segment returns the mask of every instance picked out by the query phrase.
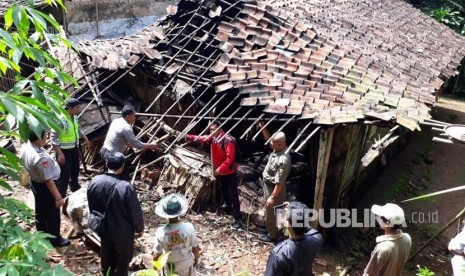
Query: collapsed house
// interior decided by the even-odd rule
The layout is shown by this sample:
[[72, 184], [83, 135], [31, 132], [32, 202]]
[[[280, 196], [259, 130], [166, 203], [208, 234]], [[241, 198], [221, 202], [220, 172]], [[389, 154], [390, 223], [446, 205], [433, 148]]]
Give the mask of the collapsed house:
[[216, 1], [182, 1], [176, 6], [168, 6], [167, 16], [133, 35], [116, 39], [85, 41], [78, 42], [79, 55], [63, 49], [56, 50], [66, 70], [74, 75], [81, 86], [71, 93], [86, 103], [81, 118], [83, 128], [94, 145], [84, 156], [90, 170], [99, 166], [98, 152], [109, 124], [123, 104], [131, 103], [139, 108], [141, 120], [135, 126], [139, 137], [146, 140], [159, 140], [163, 151], [156, 153], [131, 153], [134, 174], [133, 179], [142, 173], [160, 182], [171, 183], [175, 188], [199, 197], [189, 197], [191, 207], [200, 210], [203, 204], [214, 199], [214, 180], [209, 173], [208, 154], [187, 147], [180, 138], [172, 135], [174, 129], [185, 133], [206, 134], [211, 120], [221, 118], [225, 130], [238, 139], [242, 152], [248, 153], [246, 165], [241, 167], [244, 178], [257, 179], [269, 142], [262, 139], [256, 124], [262, 119], [271, 132], [285, 131], [294, 166], [289, 190], [300, 200], [315, 208], [347, 207], [363, 188], [360, 184], [365, 176], [375, 167], [383, 151], [404, 133], [420, 129], [419, 124], [430, 119], [430, 110], [448, 78], [453, 77], [465, 54], [464, 39], [401, 0], [352, 2], [323, 0], [307, 2], [295, 0], [253, 1], [220, 0]]

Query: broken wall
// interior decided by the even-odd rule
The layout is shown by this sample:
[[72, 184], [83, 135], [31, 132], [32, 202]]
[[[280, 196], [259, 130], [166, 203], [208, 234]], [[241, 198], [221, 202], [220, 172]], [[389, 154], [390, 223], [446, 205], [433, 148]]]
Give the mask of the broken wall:
[[145, 0], [74, 0], [65, 2], [68, 12], [66, 15], [66, 22], [65, 26], [70, 36], [73, 40], [82, 39], [94, 39], [100, 37], [106, 38], [117, 37], [131, 34], [154, 22], [158, 19], [166, 14], [166, 8], [176, 2], [172, 0], [163, 1]]

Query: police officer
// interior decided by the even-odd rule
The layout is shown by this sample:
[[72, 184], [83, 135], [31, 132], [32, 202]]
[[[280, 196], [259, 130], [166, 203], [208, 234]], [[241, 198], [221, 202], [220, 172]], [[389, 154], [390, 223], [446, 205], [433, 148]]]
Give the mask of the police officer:
[[[155, 142], [149, 143], [145, 143], [139, 140], [134, 134], [132, 125], [136, 120], [136, 115], [135, 108], [130, 105], [125, 105], [121, 111], [122, 117], [113, 120], [108, 130], [102, 147], [99, 153], [102, 159], [106, 162], [109, 156], [115, 153], [124, 153], [128, 146], [141, 150], [145, 149], [156, 150], [160, 146]], [[130, 181], [128, 164], [126, 164], [124, 170], [121, 175], [122, 179]]]
[[323, 241], [322, 235], [317, 231], [313, 229], [309, 226], [309, 220], [305, 218], [307, 206], [301, 202], [293, 201], [285, 204], [284, 212], [277, 212], [283, 214], [282, 221], [284, 227], [288, 230], [289, 238], [275, 246], [269, 256], [265, 272], [265, 276], [282, 276], [286, 275], [299, 276], [309, 276], [314, 275], [312, 271], [313, 263], [322, 245]]
[[[287, 148], [286, 143], [286, 135], [282, 132], [278, 132], [273, 137], [270, 143], [270, 145], [273, 151], [270, 156], [262, 174], [263, 180], [263, 187], [266, 204], [265, 208], [266, 210], [266, 227], [269, 234], [264, 234], [259, 237], [259, 240], [265, 242], [274, 242], [277, 240], [279, 233], [276, 223], [276, 216], [273, 207], [281, 204], [285, 201], [286, 193], [286, 180], [289, 174], [291, 167], [291, 160], [290, 156], [286, 151]], [[264, 123], [260, 121], [259, 126], [262, 130], [263, 137], [267, 141], [270, 137], [270, 132], [264, 127]]]
[[42, 129], [40, 139], [31, 129], [29, 137], [29, 142], [25, 143], [21, 149], [20, 156], [29, 175], [31, 180], [31, 186], [35, 199], [35, 207], [36, 229], [54, 236], [54, 238], [50, 238], [51, 244], [56, 247], [66, 246], [70, 244], [70, 241], [61, 237], [60, 232], [60, 215], [59, 208], [64, 205], [64, 201], [58, 190], [55, 181], [60, 177], [60, 167], [42, 147], [45, 146], [47, 138], [47, 132]]
[[57, 160], [60, 166], [61, 172], [60, 178], [57, 184], [60, 193], [62, 197], [66, 197], [67, 190], [69, 185], [71, 191], [73, 192], [81, 188], [78, 182], [79, 168], [79, 138], [84, 139], [84, 145], [89, 145], [89, 140], [79, 128], [79, 125], [77, 117], [80, 111], [80, 103], [77, 99], [71, 98], [66, 101], [66, 108], [67, 114], [61, 117], [61, 128], [59, 132], [52, 130], [52, 134], [51, 137], [53, 148], [57, 155]]

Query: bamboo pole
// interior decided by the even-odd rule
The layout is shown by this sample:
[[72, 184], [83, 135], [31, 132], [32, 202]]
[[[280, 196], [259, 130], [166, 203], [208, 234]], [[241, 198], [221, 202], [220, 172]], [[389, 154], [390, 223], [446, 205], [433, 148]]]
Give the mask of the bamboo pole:
[[304, 139], [295, 151], [295, 152], [299, 152], [302, 148], [313, 136], [316, 132], [320, 130], [321, 127], [319, 126], [317, 127]]
[[286, 153], [288, 153], [292, 150], [293, 146], [297, 143], [298, 139], [300, 139], [300, 138], [311, 125], [312, 125], [313, 121], [309, 121], [305, 126], [300, 132], [294, 140], [288, 147], [286, 150]]
[[268, 122], [266, 122], [264, 126], [258, 131], [257, 132], [252, 138], [252, 141], [256, 141], [255, 140], [258, 136], [270, 123], [276, 119], [278, 115], [274, 115]]
[[271, 135], [271, 136], [265, 143], [265, 145], [268, 145], [271, 141], [277, 134], [278, 133], [283, 130], [285, 126], [287, 126], [290, 122], [295, 120], [296, 116], [294, 115], [284, 123], [279, 129], [275, 131], [273, 135]]
[[409, 261], [413, 260], [429, 243], [435, 239], [447, 229], [456, 221], [465, 215], [465, 208], [464, 208], [440, 230], [421, 246], [408, 260]]

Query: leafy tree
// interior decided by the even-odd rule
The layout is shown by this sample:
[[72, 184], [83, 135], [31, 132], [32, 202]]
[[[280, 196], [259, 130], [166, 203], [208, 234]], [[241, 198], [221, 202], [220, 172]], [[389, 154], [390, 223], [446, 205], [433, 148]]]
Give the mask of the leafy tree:
[[[34, 0], [26, 0], [26, 4], [16, 4], [9, 8], [3, 16], [4, 25], [0, 32], [0, 77], [4, 77], [8, 70], [12, 71], [15, 77], [15, 86], [9, 91], [0, 91], [0, 139], [21, 138], [24, 142], [28, 138], [30, 128], [39, 135], [41, 129], [50, 127], [58, 129], [56, 118], [65, 112], [62, 107], [65, 99], [68, 95], [64, 89], [65, 85], [72, 84], [77, 85], [76, 81], [69, 75], [62, 71], [59, 61], [43, 47], [63, 45], [72, 47], [71, 43], [59, 34], [52, 34], [47, 31], [49, 27], [60, 31], [60, 26], [54, 18], [34, 8]], [[0, 217], [0, 275], [69, 275], [61, 265], [51, 268], [46, 261], [46, 253], [52, 248], [49, 242], [45, 239], [49, 235], [43, 233], [27, 232], [21, 227], [22, 223], [32, 223], [32, 211], [22, 202], [10, 198], [6, 198], [0, 195], [0, 211], [8, 214]], [[19, 157], [0, 147], [0, 173], [18, 181], [21, 168], [21, 163]], [[3, 175], [0, 179], [0, 189], [13, 190]], [[65, 8], [61, 0], [45, 0], [48, 4], [57, 7]], [[24, 63], [33, 64], [33, 69], [25, 77], [26, 71], [22, 68]]]
[[449, 26], [454, 29], [461, 25], [463, 21], [463, 17], [460, 16], [460, 12], [456, 11], [449, 7], [442, 7], [433, 10], [430, 12], [430, 16], [437, 20], [439, 22]]

